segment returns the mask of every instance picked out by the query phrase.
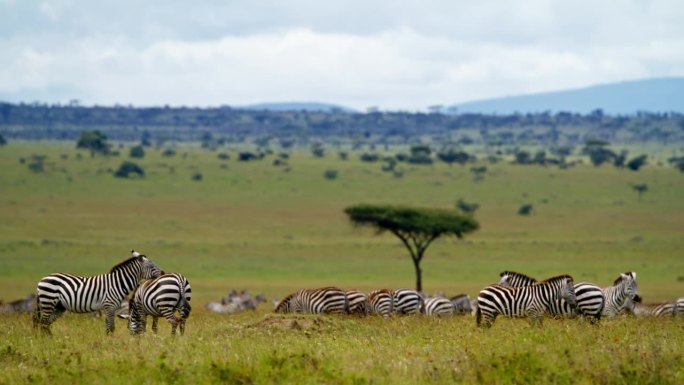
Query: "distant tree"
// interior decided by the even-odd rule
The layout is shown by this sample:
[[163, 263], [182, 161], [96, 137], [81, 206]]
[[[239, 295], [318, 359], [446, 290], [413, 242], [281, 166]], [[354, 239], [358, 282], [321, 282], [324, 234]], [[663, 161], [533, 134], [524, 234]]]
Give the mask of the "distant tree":
[[152, 147], [151, 138], [152, 137], [149, 131], [145, 130], [142, 132], [141, 139], [141, 146], [148, 147]]
[[128, 161], [124, 161], [120, 166], [118, 170], [114, 174], [114, 176], [120, 178], [129, 178], [132, 173], [140, 177], [144, 177], [144, 170], [140, 166], [135, 163]]
[[145, 153], [144, 149], [142, 145], [137, 145], [139, 146], [134, 146], [130, 148], [130, 151], [129, 156], [132, 158], [144, 158], [145, 154]]
[[335, 180], [338, 176], [338, 171], [329, 169], [324, 172], [324, 175], [325, 179], [331, 180]]
[[410, 148], [411, 154], [407, 161], [407, 162], [415, 164], [432, 164], [433, 162], [431, 155], [432, 150], [431, 150], [430, 146], [426, 145], [415, 145]]
[[469, 154], [463, 151], [457, 151], [453, 149], [448, 149], [450, 150], [439, 152], [437, 155], [438, 159], [452, 166], [453, 162], [462, 165], [468, 162], [472, 158]]
[[476, 167], [472, 167], [470, 170], [474, 177], [474, 181], [477, 182], [482, 180], [487, 171], [488, 170], [486, 166], [480, 166]]
[[627, 158], [628, 152], [627, 150], [623, 150], [618, 154], [616, 155], [613, 161], [614, 166], [618, 168], [622, 168], [626, 165], [625, 164]]
[[569, 146], [559, 146], [557, 147], [552, 147], [550, 150], [551, 153], [563, 159], [572, 154], [573, 150], [573, 148]]
[[80, 138], [77, 142], [76, 148], [81, 149], [86, 149], [90, 151], [91, 158], [97, 154], [108, 155], [110, 151], [110, 146], [107, 142], [107, 137], [98, 130], [92, 131], [85, 131], [81, 132]]
[[534, 210], [533, 205], [531, 204], [523, 204], [518, 210], [518, 215], [524, 216], [528, 216], [532, 214]]
[[349, 207], [344, 210], [354, 224], [375, 227], [379, 233], [389, 231], [400, 239], [408, 250], [412, 259], [416, 275], [416, 291], [422, 291], [422, 272], [420, 265], [426, 250], [435, 239], [445, 235], [454, 235], [460, 238], [465, 234], [477, 230], [480, 226], [472, 217], [460, 214], [453, 210], [447, 210], [375, 205], [358, 205]]
[[647, 155], [644, 154], [635, 158], [634, 158], [627, 163], [627, 168], [633, 171], [637, 171], [643, 166], [647, 163]]
[[474, 214], [477, 209], [479, 208], [479, 204], [475, 203], [469, 203], [465, 201], [461, 198], [460, 197], [456, 203], [456, 208], [460, 211], [465, 214], [470, 215]]
[[325, 153], [325, 149], [322, 143], [316, 143], [312, 146], [311, 150], [314, 157], [320, 158], [324, 157]]
[[648, 185], [644, 183], [640, 184], [636, 184], [632, 185], [632, 189], [638, 193], [638, 198], [640, 201], [644, 192], [648, 191]]
[[526, 151], [519, 151], [515, 153], [515, 159], [514, 163], [524, 165], [532, 163], [532, 161], [530, 153]]
[[259, 157], [258, 155], [251, 152], [240, 152], [238, 155], [238, 160], [241, 162], [246, 162], [254, 160], [259, 159]]
[[203, 174], [200, 172], [194, 172], [191, 177], [191, 180], [194, 181], [202, 181], [203, 179]]
[[167, 148], [162, 151], [162, 156], [165, 157], [172, 157], [176, 155], [176, 150], [172, 148]]
[[28, 164], [28, 168], [33, 172], [38, 173], [43, 173], [45, 170], [45, 159], [48, 157], [45, 155], [31, 155], [31, 160]]
[[363, 153], [360, 157], [361, 161], [366, 162], [375, 162], [379, 160], [379, 155], [374, 153]]
[[343, 151], [338, 153], [339, 158], [344, 161], [348, 160], [348, 153]]
[[0, 134], [0, 146], [5, 146], [7, 143], [7, 141], [1, 133]]
[[223, 160], [229, 160], [230, 157], [229, 154], [225, 153], [218, 153], [217, 156], [218, 159]]
[[680, 172], [684, 173], [684, 157], [672, 157], [668, 159], [668, 162], [678, 169]]
[[594, 166], [598, 167], [604, 163], [610, 162], [616, 158], [616, 154], [612, 151], [605, 147], [610, 144], [604, 141], [594, 140], [590, 140], [586, 142], [582, 150], [582, 153], [589, 156], [590, 160]]

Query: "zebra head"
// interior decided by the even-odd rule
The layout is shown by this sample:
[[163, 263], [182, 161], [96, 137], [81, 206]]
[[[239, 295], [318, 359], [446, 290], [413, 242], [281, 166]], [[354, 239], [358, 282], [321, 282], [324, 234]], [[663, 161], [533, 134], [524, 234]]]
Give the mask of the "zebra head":
[[295, 294], [296, 293], [292, 293], [284, 298], [279, 302], [278, 303], [274, 303], [274, 312], [277, 313], [288, 313], [292, 311], [292, 307], [291, 302]]
[[565, 276], [561, 284], [561, 291], [560, 296], [569, 305], [574, 308], [576, 305], [576, 297], [573, 278], [569, 276]]
[[618, 279], [615, 284], [624, 284], [624, 290], [629, 299], [634, 300], [638, 296], [636, 276], [636, 272], [625, 272], [627, 273], [622, 273]]
[[141, 265], [140, 271], [138, 276], [139, 282], [144, 280], [157, 278], [163, 274], [162, 270], [152, 261], [145, 255], [141, 254], [134, 250], [132, 250], [132, 257], [136, 258], [140, 261]]
[[143, 318], [142, 314], [138, 309], [133, 298], [129, 299], [129, 314], [125, 316], [121, 315], [120, 317], [128, 320], [128, 328], [132, 334], [138, 334], [144, 332]]

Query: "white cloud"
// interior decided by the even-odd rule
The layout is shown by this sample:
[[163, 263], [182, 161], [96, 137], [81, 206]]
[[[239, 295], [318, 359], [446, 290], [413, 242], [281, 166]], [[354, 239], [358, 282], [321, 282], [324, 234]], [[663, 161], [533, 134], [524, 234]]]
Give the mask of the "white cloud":
[[373, 105], [388, 109], [418, 110], [433, 104], [449, 104], [483, 98], [551, 90], [646, 77], [684, 75], [684, 7], [679, 2], [624, 0], [609, 3], [545, 1], [514, 2], [392, 1], [365, 2], [349, 1], [315, 2], [305, 1], [203, 2], [195, 5], [185, 2], [121, 2], [102, 4], [66, 0], [41, 3], [0, 0], [0, 50], [5, 68], [0, 74], [0, 99], [15, 101], [66, 101], [75, 97], [89, 104], [132, 103], [146, 105], [239, 105], [267, 101], [318, 101], [335, 103], [360, 109]]

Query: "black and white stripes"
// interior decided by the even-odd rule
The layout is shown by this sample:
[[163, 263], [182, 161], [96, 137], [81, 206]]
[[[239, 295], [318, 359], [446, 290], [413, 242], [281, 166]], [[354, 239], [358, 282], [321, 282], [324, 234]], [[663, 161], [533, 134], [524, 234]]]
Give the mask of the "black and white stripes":
[[[185, 323], [190, 314], [191, 287], [187, 279], [182, 275], [175, 273], [163, 275], [155, 279], [146, 281], [136, 289], [129, 303], [129, 312], [128, 319], [129, 323], [128, 328], [134, 333], [143, 333], [146, 329], [146, 320], [148, 315], [153, 317], [152, 331], [157, 334], [157, 322], [159, 317], [167, 318], [172, 327], [172, 334], [176, 334], [176, 328], [180, 324], [180, 334], [183, 335], [185, 330]], [[178, 309], [179, 317], [174, 314]]]
[[122, 300], [138, 285], [141, 280], [155, 278], [161, 275], [161, 269], [145, 256], [132, 250], [132, 257], [113, 267], [109, 273], [88, 277], [79, 276], [63, 273], [56, 273], [45, 277], [39, 281], [37, 288], [37, 304], [33, 319], [34, 328], [40, 325], [44, 332], [50, 333], [50, 325], [66, 310], [76, 313], [85, 313], [92, 312], [102, 309], [106, 316], [105, 322], [107, 334], [114, 331], [114, 315]]
[[529, 286], [517, 287], [512, 287], [495, 284], [488, 286], [481, 290], [477, 300], [476, 321], [478, 326], [490, 326], [499, 314], [508, 317], [528, 317], [541, 324], [543, 314], [547, 314], [552, 304], [562, 298], [572, 307], [575, 303], [575, 297], [573, 279], [570, 275], [561, 275]]
[[280, 313], [287, 313], [291, 312], [298, 313], [309, 313], [313, 314], [328, 313], [349, 314], [349, 302], [347, 298], [346, 292], [336, 287], [326, 287], [317, 289], [304, 289], [287, 296], [276, 305], [275, 312]]

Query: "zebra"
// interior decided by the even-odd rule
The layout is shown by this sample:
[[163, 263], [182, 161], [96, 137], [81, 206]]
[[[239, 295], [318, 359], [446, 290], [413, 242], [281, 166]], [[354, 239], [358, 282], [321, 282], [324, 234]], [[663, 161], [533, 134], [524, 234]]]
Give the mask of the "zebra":
[[33, 324], [34, 328], [40, 324], [43, 332], [50, 334], [50, 325], [66, 310], [77, 313], [87, 313], [103, 309], [105, 314], [105, 323], [107, 335], [115, 331], [114, 314], [124, 298], [143, 280], [159, 277], [163, 273], [157, 265], [144, 255], [132, 250], [132, 257], [112, 267], [109, 273], [89, 277], [85, 277], [62, 273], [51, 274], [41, 279], [37, 286], [36, 309], [33, 316]]
[[606, 302], [601, 315], [608, 317], [613, 317], [621, 313], [627, 300], [634, 300], [638, 294], [637, 289], [636, 272], [627, 272], [622, 274], [614, 281], [613, 285], [602, 289], [603, 291]]
[[[605, 304], [605, 300], [603, 290], [598, 286], [594, 284], [586, 282], [580, 282], [573, 285], [576, 296], [576, 307], [570, 306], [567, 302], [562, 299], [550, 304], [549, 313], [554, 316], [563, 316], [572, 317], [579, 313], [584, 316], [589, 318], [591, 323], [597, 323], [600, 319]], [[499, 274], [501, 278], [498, 284], [514, 287], [528, 286], [537, 283], [535, 279], [524, 274], [511, 271], [505, 271]]]
[[394, 311], [394, 299], [393, 290], [389, 289], [382, 289], [378, 290], [372, 291], [367, 296], [370, 309], [370, 313], [375, 314], [381, 314], [384, 318], [388, 318]]
[[450, 298], [454, 308], [454, 314], [461, 315], [472, 314], [474, 306], [471, 300], [467, 294], [460, 294]]
[[626, 299], [624, 309], [630, 314], [637, 316], [667, 317], [676, 315], [675, 313], [676, 307], [676, 303], [672, 302], [654, 303], [648, 303], [646, 304], [642, 303], [642, 299], [639, 295], [635, 295], [634, 299]]
[[[188, 281], [183, 275], [175, 273], [169, 273], [152, 280], [145, 281], [136, 289], [129, 302], [129, 314], [120, 316], [121, 318], [128, 319], [128, 328], [135, 335], [146, 331], [146, 322], [148, 314], [153, 317], [152, 331], [157, 334], [158, 317], [165, 317], [172, 325], [172, 335], [176, 335], [176, 328], [180, 324], [180, 335], [184, 334], [186, 321], [190, 314], [191, 287]], [[179, 319], [174, 315], [177, 308], [179, 315]]]
[[575, 296], [573, 278], [568, 275], [560, 275], [530, 286], [513, 287], [496, 284], [488, 286], [481, 290], [478, 296], [478, 304], [476, 312], [476, 326], [490, 326], [499, 314], [509, 317], [530, 317], [532, 321], [541, 325], [543, 314], [548, 313], [550, 306], [561, 298], [565, 300], [571, 306], [575, 305]]
[[349, 303], [349, 310], [350, 314], [357, 314], [366, 315], [370, 314], [370, 307], [367, 296], [363, 293], [359, 291], [355, 290], [349, 290], [345, 292]]
[[324, 313], [349, 314], [349, 303], [345, 291], [335, 287], [326, 287], [315, 289], [303, 289], [287, 296], [277, 304], [274, 310], [277, 313], [290, 313], [288, 312], [317, 314]]
[[398, 289], [393, 291], [393, 297], [394, 301], [393, 308], [395, 313], [402, 315], [406, 315], [419, 314], [423, 301], [422, 295], [417, 291], [409, 289]]
[[454, 315], [455, 310], [454, 305], [450, 300], [445, 298], [439, 297], [432, 297], [425, 299], [422, 303], [421, 312], [427, 316], [450, 316]]
[[675, 308], [673, 314], [673, 315], [678, 316], [684, 316], [684, 297], [681, 297], [677, 299], [675, 303]]

